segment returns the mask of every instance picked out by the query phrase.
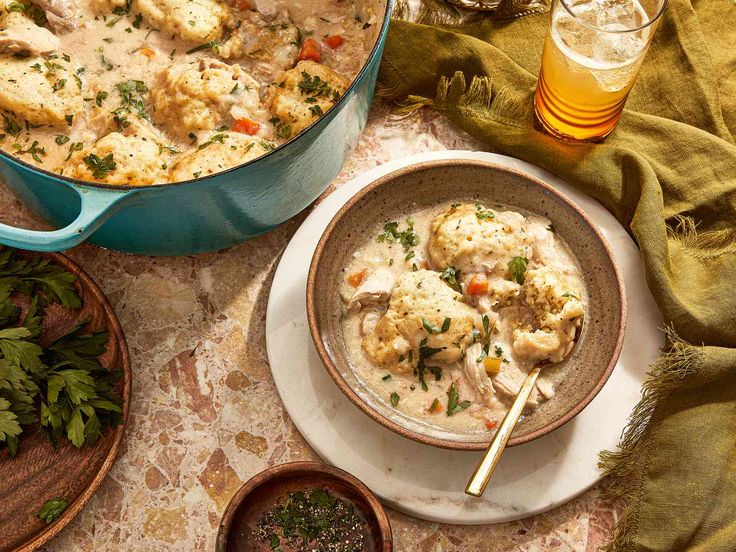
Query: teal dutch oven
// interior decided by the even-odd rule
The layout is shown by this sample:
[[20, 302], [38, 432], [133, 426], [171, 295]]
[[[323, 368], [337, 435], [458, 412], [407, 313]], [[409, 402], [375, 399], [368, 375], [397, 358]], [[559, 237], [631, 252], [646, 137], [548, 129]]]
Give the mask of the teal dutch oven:
[[368, 116], [388, 27], [393, 0], [381, 0], [376, 11], [383, 14], [376, 42], [362, 70], [337, 104], [309, 128], [264, 156], [217, 174], [195, 180], [144, 187], [118, 186], [91, 183], [64, 177], [30, 165], [0, 150], [0, 175], [12, 191], [35, 212], [60, 229], [50, 231], [34, 231], [0, 224], [0, 243], [18, 248], [40, 251], [61, 251], [75, 246], [86, 240], [99, 246], [119, 251], [147, 255], [182, 255], [217, 250], [239, 243], [266, 232], [297, 214], [311, 203], [323, 192], [338, 173], [357, 143]]

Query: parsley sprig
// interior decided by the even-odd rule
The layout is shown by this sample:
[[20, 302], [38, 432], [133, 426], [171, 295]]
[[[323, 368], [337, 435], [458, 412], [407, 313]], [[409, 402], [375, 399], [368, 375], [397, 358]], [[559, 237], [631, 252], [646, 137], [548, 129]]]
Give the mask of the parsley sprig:
[[69, 310], [80, 309], [82, 304], [74, 286], [76, 276], [40, 257], [24, 257], [14, 250], [0, 246], [0, 447], [7, 448], [12, 457], [16, 455], [25, 426], [40, 423], [42, 432], [55, 444], [65, 437], [77, 447], [99, 440], [105, 428], [117, 425], [121, 422], [121, 399], [115, 387], [119, 374], [105, 369], [97, 358], [105, 352], [108, 339], [107, 332], [90, 332], [86, 319], [50, 343], [40, 337], [47, 307], [54, 302]]
[[448, 417], [462, 411], [466, 409], [471, 405], [471, 401], [467, 400], [460, 401], [458, 391], [456, 386], [453, 381], [447, 393], [448, 397], [447, 412]]
[[376, 238], [378, 243], [400, 243], [403, 247], [405, 252], [409, 252], [412, 247], [414, 247], [420, 243], [419, 235], [414, 232], [414, 220], [408, 217], [406, 220], [407, 229], [399, 231], [400, 222], [394, 221], [388, 222], [384, 224], [384, 231]]
[[508, 270], [512, 280], [516, 282], [521, 285], [524, 283], [525, 274], [529, 260], [524, 257], [514, 256], [508, 263]]

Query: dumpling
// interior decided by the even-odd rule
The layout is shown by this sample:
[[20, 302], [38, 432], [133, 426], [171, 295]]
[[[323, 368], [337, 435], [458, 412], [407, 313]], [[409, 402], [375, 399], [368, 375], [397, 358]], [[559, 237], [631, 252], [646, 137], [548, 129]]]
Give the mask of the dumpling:
[[[378, 322], [373, 332], [364, 337], [362, 345], [367, 355], [374, 363], [399, 373], [407, 373], [414, 369], [424, 339], [427, 348], [442, 349], [431, 356], [432, 361], [443, 362], [453, 362], [461, 359], [465, 350], [473, 341], [473, 329], [480, 326], [479, 316], [474, 309], [462, 301], [462, 295], [452, 289], [441, 280], [437, 272], [423, 269], [404, 273], [399, 279], [391, 294], [388, 309]], [[425, 320], [431, 330], [426, 329]]]
[[0, 58], [0, 109], [12, 112], [31, 123], [38, 125], [66, 125], [82, 110], [83, 104], [81, 91], [65, 62], [61, 59], [47, 60], [39, 56], [22, 58], [3, 54]]
[[277, 80], [273, 87], [274, 92], [271, 102], [271, 112], [276, 119], [276, 134], [282, 138], [288, 138], [300, 132], [310, 125], [333, 106], [347, 89], [349, 85], [349, 81], [328, 67], [312, 61], [300, 61], [296, 67], [283, 73]]
[[261, 156], [273, 149], [271, 144], [262, 140], [236, 132], [224, 132], [214, 134], [193, 151], [183, 155], [173, 164], [169, 178], [172, 182], [188, 180], [209, 175], [246, 162]]
[[203, 59], [198, 62], [178, 64], [165, 70], [157, 85], [152, 88], [153, 119], [170, 134], [183, 139], [191, 132], [202, 130], [213, 130], [225, 124], [230, 127], [233, 120], [247, 117], [264, 120], [268, 118], [266, 112], [260, 110], [259, 84], [237, 64], [229, 65], [217, 60]]
[[246, 12], [241, 23], [228, 40], [219, 47], [219, 53], [222, 58], [227, 59], [246, 57], [257, 62], [260, 69], [267, 74], [271, 74], [291, 68], [296, 61], [299, 50], [300, 30], [290, 21], [287, 10], [283, 10], [272, 20], [266, 21], [263, 16], [254, 11]]
[[149, 24], [169, 34], [176, 34], [186, 41], [204, 43], [220, 39], [231, 14], [226, 4], [216, 0], [135, 0], [134, 9], [140, 12]]
[[566, 278], [553, 268], [543, 266], [526, 271], [522, 294], [525, 302], [533, 312], [536, 328], [522, 327], [515, 329], [513, 333], [513, 344], [514, 352], [521, 357], [536, 361], [545, 360], [558, 363], [568, 354], [574, 345], [576, 333], [582, 322], [584, 310], [579, 291], [567, 283]]
[[476, 273], [496, 274], [502, 276], [506, 275], [508, 263], [513, 257], [530, 257], [532, 241], [525, 229], [526, 223], [525, 219], [521, 214], [513, 212], [496, 212], [480, 205], [464, 204], [456, 204], [434, 218], [432, 222], [429, 246], [430, 259], [434, 267], [440, 270], [450, 266], [460, 270], [465, 275]]
[[135, 121], [121, 132], [112, 132], [104, 136], [89, 146], [75, 153], [58, 171], [66, 176], [91, 181], [112, 184], [138, 186], [162, 183], [167, 181], [168, 164], [173, 155], [164, 143], [146, 123]]

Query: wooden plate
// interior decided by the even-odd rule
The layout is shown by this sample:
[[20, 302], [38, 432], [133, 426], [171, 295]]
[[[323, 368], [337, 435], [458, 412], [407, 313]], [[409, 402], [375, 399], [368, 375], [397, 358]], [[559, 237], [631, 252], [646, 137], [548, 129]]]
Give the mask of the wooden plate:
[[[0, 551], [30, 552], [45, 544], [71, 522], [91, 498], [116, 460], [117, 451], [123, 437], [128, 414], [131, 389], [131, 365], [126, 341], [120, 324], [112, 308], [97, 284], [77, 265], [64, 255], [51, 253], [40, 253], [45, 257], [77, 276], [76, 288], [84, 304], [78, 315], [53, 317], [48, 329], [66, 329], [79, 319], [89, 318], [91, 330], [107, 329], [110, 335], [107, 350], [100, 358], [102, 365], [109, 369], [123, 370], [123, 376], [118, 384], [122, 399], [122, 425], [106, 433], [96, 444], [78, 449], [65, 439], [55, 450], [38, 429], [25, 428], [17, 457], [12, 459], [4, 449], [0, 454]], [[68, 501], [69, 505], [58, 520], [47, 526], [36, 514], [46, 501], [60, 496]]]
[[[216, 552], [237, 552], [242, 551], [259, 552], [272, 550], [268, 543], [257, 543], [253, 541], [251, 528], [255, 526], [264, 514], [276, 506], [283, 497], [292, 492], [321, 488], [352, 503], [357, 514], [367, 523], [368, 537], [361, 552], [392, 552], [393, 544], [391, 526], [384, 509], [373, 493], [360, 480], [341, 469], [317, 462], [301, 461], [274, 466], [255, 475], [239, 489], [230, 501], [223, 515], [218, 532], [215, 548]], [[282, 545], [284, 552], [292, 550], [288, 545]]]

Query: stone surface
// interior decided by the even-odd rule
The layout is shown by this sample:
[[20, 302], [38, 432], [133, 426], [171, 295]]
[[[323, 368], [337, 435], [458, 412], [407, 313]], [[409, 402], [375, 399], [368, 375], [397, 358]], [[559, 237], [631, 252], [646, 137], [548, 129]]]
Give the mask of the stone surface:
[[[240, 483], [268, 466], [293, 460], [317, 459], [284, 412], [270, 376], [265, 348], [265, 310], [273, 271], [281, 253], [303, 218], [303, 214], [262, 237], [219, 253], [179, 258], [150, 258], [129, 256], [84, 245], [68, 252], [98, 282], [113, 304], [128, 337], [134, 367], [133, 396], [129, 426], [119, 459], [96, 495], [75, 521], [43, 549], [50, 552], [139, 550], [186, 551], [213, 550], [215, 534], [224, 506]], [[601, 501], [596, 488], [565, 505], [533, 519], [490, 526], [464, 527], [424, 522], [390, 511], [397, 551], [431, 552], [500, 551], [597, 551], [620, 510]], [[359, 146], [335, 182], [336, 187], [372, 166], [417, 152], [447, 149], [484, 149], [484, 145], [461, 132], [435, 113], [424, 111], [407, 118], [394, 117], [387, 106], [376, 103]], [[0, 220], [32, 228], [48, 228], [33, 216], [0, 185]]]

